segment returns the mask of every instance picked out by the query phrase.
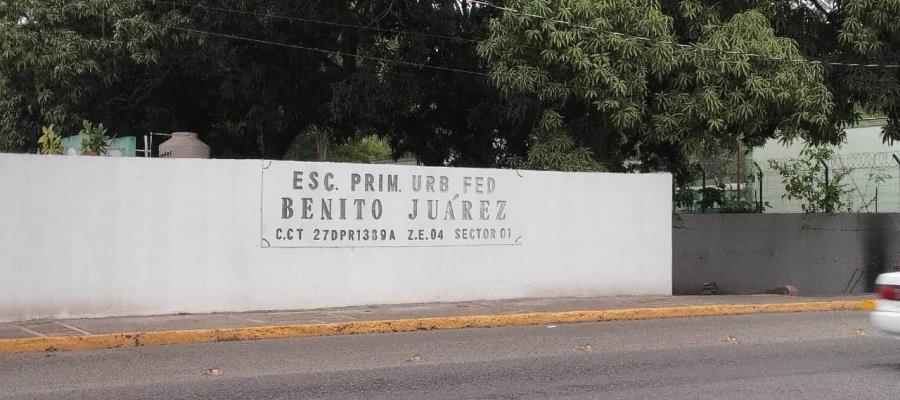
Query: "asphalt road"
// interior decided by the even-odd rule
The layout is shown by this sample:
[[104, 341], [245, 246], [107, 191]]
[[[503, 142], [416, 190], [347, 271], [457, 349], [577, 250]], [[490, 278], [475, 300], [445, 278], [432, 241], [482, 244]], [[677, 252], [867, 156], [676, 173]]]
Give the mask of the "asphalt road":
[[[460, 399], [775, 399], [867, 399], [900, 397], [900, 342], [872, 332], [865, 312], [760, 315], [448, 331], [175, 346], [68, 353], [0, 355], [0, 399]], [[213, 368], [222, 374], [203, 375], [205, 370]]]

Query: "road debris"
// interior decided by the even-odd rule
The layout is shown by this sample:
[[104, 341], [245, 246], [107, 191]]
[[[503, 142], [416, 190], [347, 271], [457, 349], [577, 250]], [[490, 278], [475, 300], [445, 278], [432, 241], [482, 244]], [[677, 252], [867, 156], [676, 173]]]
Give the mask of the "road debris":
[[582, 345], [577, 347], [576, 350], [578, 352], [585, 353], [589, 353], [593, 352], [593, 348], [591, 344], [584, 344]]

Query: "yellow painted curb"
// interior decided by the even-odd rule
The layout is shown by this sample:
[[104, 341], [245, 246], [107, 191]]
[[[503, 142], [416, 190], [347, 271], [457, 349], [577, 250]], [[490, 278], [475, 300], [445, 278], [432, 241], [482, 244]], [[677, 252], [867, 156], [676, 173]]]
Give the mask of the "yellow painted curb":
[[712, 305], [587, 311], [553, 312], [426, 318], [305, 325], [293, 325], [215, 329], [159, 331], [72, 336], [11, 339], [0, 339], [0, 353], [94, 350], [98, 349], [202, 343], [360, 334], [404, 332], [455, 329], [594, 322], [675, 318], [766, 313], [775, 313], [871, 310], [875, 308], [875, 300], [768, 304], [730, 305]]

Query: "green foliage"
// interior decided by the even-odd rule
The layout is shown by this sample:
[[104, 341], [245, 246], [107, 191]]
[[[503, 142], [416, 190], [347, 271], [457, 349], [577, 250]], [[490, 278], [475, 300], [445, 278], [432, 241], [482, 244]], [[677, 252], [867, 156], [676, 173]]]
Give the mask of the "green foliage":
[[724, 185], [722, 188], [716, 187], [704, 187], [699, 190], [700, 196], [700, 205], [701, 209], [706, 210], [712, 209], [717, 207], [724, 203], [723, 197], [723, 193]]
[[82, 129], [79, 133], [84, 136], [81, 143], [81, 152], [85, 155], [108, 155], [108, 151], [107, 149], [109, 138], [107, 134], [107, 130], [102, 123], [96, 125], [84, 119]]
[[[882, 184], [890, 180], [892, 176], [880, 168], [869, 171], [866, 175], [866, 187], [862, 190], [857, 189], [859, 196], [862, 200], [861, 206], [854, 211], [858, 212], [867, 212], [872, 211], [873, 207], [877, 212], [878, 191], [878, 187]], [[871, 192], [869, 191], [870, 187], [875, 187]]]
[[[900, 26], [896, 23], [900, 18], [900, 0], [813, 0], [798, 2], [775, 0], [736, 0], [724, 2], [713, 0], [671, 0], [661, 2], [672, 7], [684, 5], [694, 10], [696, 26], [721, 20], [737, 13], [758, 10], [766, 16], [778, 35], [796, 42], [805, 58], [853, 64], [896, 64], [900, 57]], [[889, 123], [883, 128], [883, 137], [886, 142], [900, 139], [900, 79], [895, 69], [887, 68], [856, 67], [840, 65], [824, 65], [825, 81], [834, 100], [834, 106], [829, 115], [830, 124], [838, 128], [845, 127], [859, 120], [862, 114], [886, 115]], [[813, 138], [812, 144], [839, 143], [844, 134], [843, 129], [835, 129]]]
[[[498, 158], [493, 143], [499, 132], [520, 132], [499, 110], [506, 108], [486, 80], [467, 75], [382, 61], [395, 60], [437, 67], [477, 71], [482, 69], [472, 41], [485, 33], [488, 19], [498, 11], [462, 2], [435, 0], [413, 2], [312, 0], [167, 2], [140, 0], [30, 0], [0, 2], [0, 151], [25, 151], [36, 142], [21, 133], [36, 131], [40, 122], [53, 123], [64, 130], [78, 131], [81, 119], [100, 120], [120, 132], [201, 131], [216, 157], [283, 157], [299, 133], [314, 125], [332, 133], [337, 144], [373, 132], [385, 132], [396, 152], [414, 151], [428, 164], [442, 164], [452, 157], [457, 165], [492, 165]], [[253, 39], [244, 41], [174, 29], [183, 28]], [[324, 24], [255, 16], [251, 13], [324, 21]], [[287, 48], [258, 42], [265, 41], [315, 48], [323, 52]], [[523, 134], [506, 147], [522, 153]]]
[[148, 15], [140, 12], [146, 2], [139, 0], [111, 1], [99, 0], [0, 1], [0, 151], [18, 151], [31, 149], [34, 138], [24, 136], [23, 132], [36, 132], [41, 123], [51, 123], [65, 131], [76, 131], [83, 116], [106, 114], [130, 119], [132, 115], [124, 115], [119, 101], [133, 94], [137, 97], [153, 77], [149, 71], [158, 69], [159, 52], [148, 44], [161, 33], [161, 28], [145, 25]]
[[339, 145], [335, 147], [330, 156], [330, 161], [343, 162], [359, 162], [368, 163], [390, 159], [393, 154], [389, 142], [385, 139], [373, 135], [354, 138], [346, 144]]
[[[374, 135], [355, 137], [346, 143], [339, 144], [331, 143], [326, 161], [339, 162], [370, 163], [389, 159], [393, 156], [393, 152], [387, 139]], [[299, 135], [283, 159], [299, 161], [313, 161], [319, 159], [316, 147], [316, 138], [311, 130]]]
[[803, 213], [831, 213], [845, 209], [846, 204], [844, 200], [846, 194], [849, 193], [843, 180], [850, 172], [846, 170], [830, 170], [830, 179], [826, 183], [825, 176], [825, 166], [832, 158], [834, 154], [831, 149], [806, 147], [800, 154], [801, 158], [796, 160], [784, 161], [770, 160], [770, 167], [776, 171], [782, 176], [786, 192], [782, 197], [791, 200], [800, 200]]
[[[865, 63], [897, 64], [900, 59], [900, 26], [897, 22], [900, 18], [900, 0], [843, 0], [839, 2], [840, 12], [833, 12], [835, 24], [839, 26], [837, 34], [837, 45], [841, 51], [849, 57]], [[885, 142], [900, 141], [900, 78], [894, 69], [872, 68], [854, 68], [835, 71], [835, 89], [843, 92], [852, 104], [861, 106], [866, 113], [885, 115], [888, 120], [883, 130]]]
[[318, 159], [316, 144], [316, 139], [313, 132], [310, 130], [306, 130], [297, 136], [287, 151], [283, 159], [297, 161], [313, 161]]
[[[745, 192], [739, 192], [735, 190], [728, 190], [726, 185], [719, 183], [718, 185], [703, 188], [696, 191], [697, 195], [693, 195], [680, 194], [679, 196], [685, 199], [689, 198], [694, 201], [699, 197], [699, 201], [695, 203], [702, 211], [706, 212], [714, 210], [719, 213], [761, 213], [767, 208], [771, 208], [771, 205], [767, 202], [760, 204], [758, 200], [749, 199], [745, 197]], [[683, 189], [677, 192], [695, 192], [694, 190], [688, 189]], [[694, 203], [691, 203], [688, 208], [693, 209]]]
[[760, 205], [758, 201], [748, 199], [742, 196], [743, 193], [731, 192], [725, 198], [719, 209], [719, 213], [762, 213], [766, 209], [772, 207], [767, 201]]
[[[900, 76], [892, 69], [854, 68], [797, 62], [805, 58], [866, 63], [895, 63], [900, 57], [900, 0], [839, 0], [833, 8], [814, 7], [812, 1], [756, 0], [507, 0], [497, 4], [568, 23], [558, 23], [461, 1], [429, 0], [411, 2], [310, 0], [163, 2], [142, 0], [0, 0], [0, 151], [33, 151], [41, 124], [53, 124], [63, 132], [77, 131], [83, 119], [103, 121], [117, 132], [202, 131], [215, 156], [285, 158], [298, 135], [314, 126], [324, 131], [338, 156], [342, 145], [376, 131], [390, 142], [394, 155], [412, 152], [426, 165], [484, 166], [519, 165], [531, 168], [582, 170], [670, 170], [680, 182], [688, 175], [691, 156], [734, 148], [738, 141], [751, 148], [771, 138], [802, 139], [812, 144], [837, 143], [843, 139], [843, 127], [867, 113], [887, 116], [884, 140], [900, 139]], [[176, 27], [249, 38], [244, 41], [187, 32]], [[321, 24], [258, 16], [252, 13], [326, 21], [334, 24]], [[540, 127], [548, 111], [560, 118], [556, 128]], [[325, 50], [320, 52], [266, 45], [260, 40]], [[470, 74], [422, 68], [383, 59], [477, 73]], [[689, 48], [676, 47], [675, 42], [696, 44]]]
[[[828, 115], [832, 105], [831, 95], [822, 80], [822, 67], [806, 63], [780, 62], [751, 57], [747, 53], [790, 59], [803, 57], [794, 42], [776, 36], [764, 15], [756, 11], [739, 13], [718, 24], [700, 24], [695, 47], [686, 50], [672, 43], [679, 41], [672, 16], [664, 14], [658, 3], [636, 0], [512, 0], [506, 6], [547, 19], [511, 12], [505, 13], [491, 25], [491, 34], [477, 49], [489, 64], [492, 82], [507, 96], [535, 95], [542, 101], [541, 106], [563, 116], [574, 141], [587, 144], [601, 160], [620, 163], [624, 159], [645, 157], [663, 146], [674, 146], [680, 154], [716, 149], [730, 149], [738, 139], [750, 145], [757, 145], [772, 137], [807, 138], [830, 131]], [[561, 20], [567, 23], [554, 23], [549, 20]], [[626, 31], [627, 36], [613, 34]]]
[[876, 169], [868, 173], [866, 177], [868, 183], [873, 184], [877, 186], [891, 179], [892, 177], [891, 175], [880, 169]]
[[701, 198], [699, 195], [699, 191], [690, 188], [680, 187], [675, 190], [673, 198], [674, 205], [676, 209], [680, 209], [692, 211], [697, 203]]
[[512, 167], [521, 169], [565, 171], [573, 172], [582, 171], [598, 171], [605, 170], [595, 160], [591, 149], [577, 145], [570, 136], [565, 133], [562, 118], [558, 113], [551, 111], [545, 111], [538, 124], [533, 142], [524, 160], [516, 158], [509, 161]]
[[61, 143], [61, 136], [56, 133], [52, 124], [51, 125], [42, 127], [42, 135], [39, 137], [38, 142], [40, 154], [44, 154], [59, 155], [65, 153]]
[[520, 169], [578, 172], [583, 171], [603, 171], [602, 167], [595, 161], [591, 150], [586, 148], [577, 146], [568, 135], [560, 131], [554, 131], [549, 133], [539, 136], [528, 152], [527, 157], [524, 161], [518, 162], [513, 166]]

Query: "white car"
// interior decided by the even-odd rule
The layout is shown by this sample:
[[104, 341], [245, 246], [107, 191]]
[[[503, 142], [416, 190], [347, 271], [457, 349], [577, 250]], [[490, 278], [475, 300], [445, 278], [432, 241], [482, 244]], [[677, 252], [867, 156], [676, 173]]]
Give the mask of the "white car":
[[872, 325], [876, 328], [889, 334], [900, 337], [900, 272], [880, 274], [876, 281], [876, 290], [880, 299], [877, 304], [876, 309], [871, 313], [870, 318]]

